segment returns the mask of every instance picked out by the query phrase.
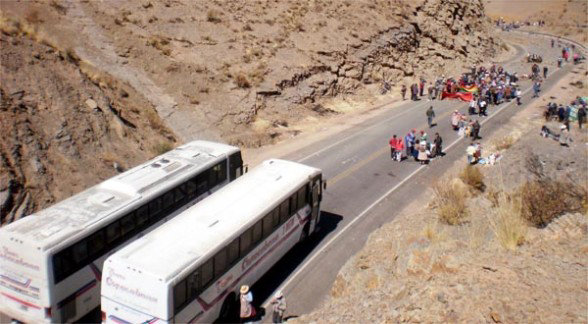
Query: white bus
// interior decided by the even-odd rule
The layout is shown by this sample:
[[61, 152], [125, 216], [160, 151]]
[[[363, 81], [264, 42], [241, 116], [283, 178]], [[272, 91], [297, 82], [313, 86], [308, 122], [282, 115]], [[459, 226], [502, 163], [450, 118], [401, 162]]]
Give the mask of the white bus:
[[168, 220], [214, 191], [240, 176], [243, 172], [240, 149], [228, 145], [204, 141], [193, 141], [116, 176], [45, 209], [0, 228], [0, 312], [15, 320], [26, 322], [72, 322], [94, 310], [99, 311], [101, 275], [104, 260], [118, 249]]
[[322, 170], [292, 162], [274, 159], [266, 161], [237, 180], [226, 186], [166, 224], [122, 249], [108, 258], [105, 263], [101, 301], [103, 323], [167, 323], [212, 322], [218, 318], [238, 317], [237, 290], [243, 284], [252, 285], [278, 261], [287, 251], [314, 231], [319, 220], [319, 206], [322, 196]]

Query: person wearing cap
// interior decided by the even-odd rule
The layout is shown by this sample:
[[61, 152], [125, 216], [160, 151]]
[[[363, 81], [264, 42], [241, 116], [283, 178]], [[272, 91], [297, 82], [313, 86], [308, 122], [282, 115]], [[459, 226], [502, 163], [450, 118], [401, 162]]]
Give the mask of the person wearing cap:
[[275, 293], [274, 297], [271, 302], [272, 308], [272, 323], [281, 323], [283, 322], [283, 318], [286, 308], [286, 302], [282, 292], [279, 290]]
[[250, 290], [248, 285], [243, 285], [240, 289], [240, 318], [242, 323], [248, 322], [250, 320], [255, 317], [256, 313], [254, 306], [252, 305], [253, 299], [252, 294]]

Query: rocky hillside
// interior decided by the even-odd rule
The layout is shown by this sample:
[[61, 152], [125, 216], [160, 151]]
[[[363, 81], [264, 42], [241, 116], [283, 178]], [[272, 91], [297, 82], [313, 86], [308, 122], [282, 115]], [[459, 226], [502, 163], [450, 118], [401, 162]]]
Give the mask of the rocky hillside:
[[27, 18], [35, 23], [63, 48], [71, 48], [82, 58], [134, 87], [155, 106], [169, 127], [183, 140], [198, 138], [222, 139], [236, 144], [256, 146], [274, 141], [285, 135], [296, 135], [294, 123], [303, 123], [306, 119], [336, 113], [339, 100], [362, 93], [372, 96], [379, 92], [382, 78], [394, 83], [444, 73], [445, 68], [476, 62], [495, 53], [498, 42], [488, 32], [488, 23], [480, 1], [437, 0], [403, 1], [380, 0], [302, 1], [144, 1], [103, 2], [93, 1], [7, 3], [1, 8], [9, 15]]
[[9, 30], [4, 28], [5, 33], [0, 36], [0, 160], [0, 215], [2, 223], [9, 222], [69, 196], [115, 174], [119, 170], [139, 163], [172, 145], [174, 138], [165, 128], [152, 107], [130, 87], [102, 76], [93, 80], [81, 70], [76, 57], [46, 45], [41, 44], [25, 35], [17, 28]]

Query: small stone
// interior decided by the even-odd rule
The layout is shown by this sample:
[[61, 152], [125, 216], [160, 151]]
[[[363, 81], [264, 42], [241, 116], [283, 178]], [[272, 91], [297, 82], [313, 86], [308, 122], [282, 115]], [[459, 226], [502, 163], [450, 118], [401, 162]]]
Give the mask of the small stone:
[[96, 102], [92, 99], [87, 99], [85, 102], [88, 107], [93, 110], [94, 108], [95, 110], [98, 106]]
[[493, 310], [490, 314], [490, 316], [495, 323], [502, 323], [500, 317], [498, 313], [494, 311]]

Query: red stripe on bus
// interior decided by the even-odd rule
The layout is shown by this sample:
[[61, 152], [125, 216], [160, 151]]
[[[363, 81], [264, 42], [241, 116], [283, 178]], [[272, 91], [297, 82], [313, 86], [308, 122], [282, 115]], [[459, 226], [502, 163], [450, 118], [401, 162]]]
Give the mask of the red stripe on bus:
[[41, 309], [41, 307], [25, 301], [18, 298], [10, 295], [3, 292], [2, 291], [2, 295], [3, 295], [9, 298], [26, 306], [35, 308], [36, 309]]
[[[239, 277], [233, 281], [231, 285], [234, 289], [235, 284], [251, 271], [267, 256], [272, 252], [294, 233], [296, 229], [305, 224], [310, 217], [305, 217], [307, 218], [302, 219], [300, 225], [295, 227], [288, 233], [277, 243], [262, 256], [248, 269]], [[196, 298], [197, 301], [204, 310], [207, 311], [211, 308], [215, 306], [221, 299], [225, 297], [228, 293], [227, 289], [214, 299], [211, 303], [207, 303], [199, 297]], [[198, 317], [204, 313], [201, 313], [187, 322], [193, 322]]]

